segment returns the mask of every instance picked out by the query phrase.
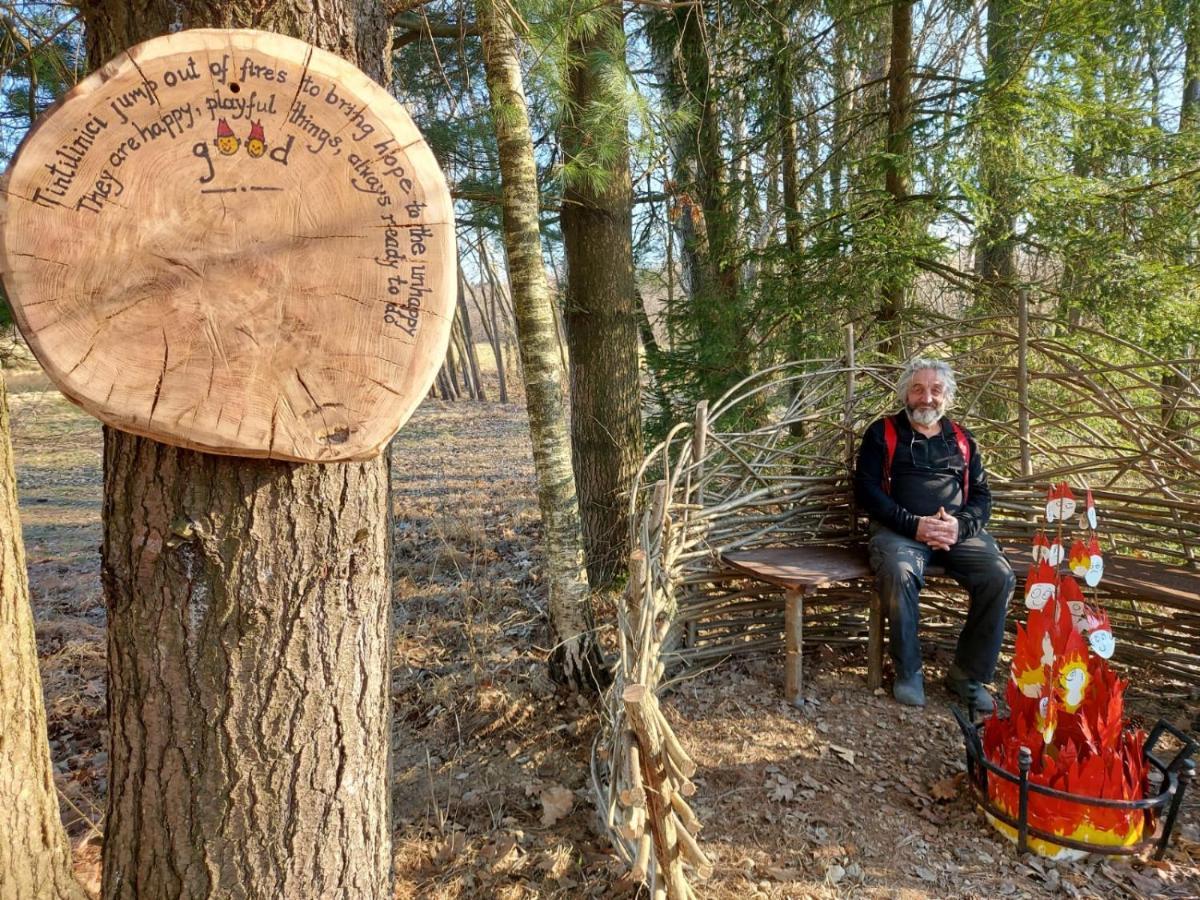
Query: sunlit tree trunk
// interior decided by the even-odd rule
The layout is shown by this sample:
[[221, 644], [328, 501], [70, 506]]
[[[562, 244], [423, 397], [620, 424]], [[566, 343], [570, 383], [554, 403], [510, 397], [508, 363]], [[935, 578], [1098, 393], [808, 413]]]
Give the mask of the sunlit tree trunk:
[[577, 687], [593, 686], [605, 680], [593, 631], [591, 603], [583, 553], [580, 515], [572, 468], [571, 438], [567, 423], [566, 376], [556, 332], [555, 313], [543, 263], [538, 216], [539, 195], [533, 145], [519, 63], [518, 46], [510, 17], [510, 7], [499, 0], [477, 0], [477, 22], [483, 45], [485, 70], [497, 140], [502, 181], [503, 228], [525, 386], [543, 531], [551, 626], [556, 639], [551, 668], [558, 679]]
[[[391, 896], [389, 470], [386, 457], [358, 463], [311, 465], [212, 456], [105, 429], [103, 584], [108, 614], [110, 783], [105, 828], [103, 892], [105, 898], [370, 898]], [[107, 0], [84, 6], [91, 64], [99, 65], [134, 43], [180, 27], [253, 27], [297, 36], [350, 58], [377, 80], [385, 82], [389, 24], [371, 0], [202, 2], [198, 0]]]
[[0, 898], [45, 898], [49, 900], [81, 900], [85, 895], [71, 874], [70, 851], [60, 817], [47, 740], [47, 723], [42, 691], [18, 505], [5, 381], [0, 369]]
[[632, 242], [632, 189], [629, 167], [629, 138], [623, 99], [625, 40], [620, 6], [610, 4], [595, 11], [572, 44], [568, 107], [561, 135], [569, 174], [565, 185], [561, 219], [567, 269], [565, 322], [570, 356], [572, 445], [589, 579], [593, 589], [609, 585], [623, 566], [628, 554], [628, 495], [642, 457], [637, 313]]

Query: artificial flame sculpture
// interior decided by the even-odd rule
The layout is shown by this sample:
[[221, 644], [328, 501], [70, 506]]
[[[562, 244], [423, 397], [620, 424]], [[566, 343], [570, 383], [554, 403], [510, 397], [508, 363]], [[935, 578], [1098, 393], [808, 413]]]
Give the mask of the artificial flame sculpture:
[[[1148, 767], [1144, 753], [1146, 732], [1125, 727], [1123, 695], [1128, 682], [1118, 677], [1107, 664], [1115, 645], [1106, 612], [1087, 602], [1075, 575], [1094, 589], [1103, 575], [1095, 507], [1090, 489], [1079, 522], [1084, 534], [1073, 539], [1066, 554], [1064, 528], [1075, 513], [1076, 500], [1065, 482], [1049, 489], [1045, 522], [1058, 524], [1053, 539], [1040, 530], [1033, 542], [1033, 562], [1026, 580], [1025, 602], [1029, 612], [1025, 625], [1018, 628], [1006, 699], [1010, 712], [1005, 719], [994, 713], [984, 724], [982, 750], [987, 761], [1012, 774], [1027, 765], [1029, 783], [1082, 797], [1121, 801], [1143, 800], [1148, 782]], [[1041, 831], [1094, 845], [1127, 846], [1141, 841], [1147, 817], [1145, 810], [1086, 804], [1036, 792], [1029, 793], [1025, 813], [1029, 825]], [[993, 777], [986, 782], [990, 801], [1011, 818], [1019, 815], [1019, 784]], [[1058, 859], [1082, 857], [1083, 851], [1031, 837], [1027, 846], [1043, 856]], [[1015, 841], [1017, 829], [989, 814], [992, 825]], [[1070, 572], [1059, 570], [1065, 560]]]

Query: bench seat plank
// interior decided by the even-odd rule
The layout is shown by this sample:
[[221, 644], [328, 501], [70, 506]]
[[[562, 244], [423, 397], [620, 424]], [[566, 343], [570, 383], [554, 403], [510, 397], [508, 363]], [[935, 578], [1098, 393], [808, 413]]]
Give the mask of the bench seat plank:
[[840, 547], [818, 546], [797, 546], [757, 549], [723, 554], [722, 559], [732, 568], [758, 580], [789, 590], [807, 591], [839, 582], [869, 577], [871, 573], [865, 550]]

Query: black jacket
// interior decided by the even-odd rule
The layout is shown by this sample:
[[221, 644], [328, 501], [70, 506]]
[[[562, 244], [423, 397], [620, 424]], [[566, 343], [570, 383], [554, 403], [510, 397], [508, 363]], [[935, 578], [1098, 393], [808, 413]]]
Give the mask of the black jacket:
[[886, 449], [883, 419], [877, 420], [867, 430], [860, 445], [854, 481], [857, 504], [875, 521], [906, 537], [915, 538], [919, 516], [936, 514], [940, 506], [959, 520], [959, 540], [973, 537], [986, 526], [991, 510], [991, 495], [978, 446], [973, 436], [964, 428], [970, 450], [968, 501], [964, 506], [962, 496], [964, 463], [949, 418], [941, 418], [942, 435], [927, 439], [911, 427], [907, 415], [902, 412], [892, 417], [897, 429], [897, 444], [891, 467], [892, 488], [890, 497], [884, 490], [883, 472]]

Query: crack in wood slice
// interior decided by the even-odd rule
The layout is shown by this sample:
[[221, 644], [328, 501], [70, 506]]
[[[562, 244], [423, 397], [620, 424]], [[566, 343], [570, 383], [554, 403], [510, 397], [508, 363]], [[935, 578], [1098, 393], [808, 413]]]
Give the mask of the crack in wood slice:
[[200, 30], [175, 33], [130, 48], [74, 88], [30, 129], [0, 187], [0, 270], [18, 325], [48, 374], [68, 398], [113, 427], [208, 452], [308, 461], [360, 459], [377, 454], [428, 392], [449, 341], [456, 291], [453, 209], [441, 170], [409, 116], [394, 98], [345, 60], [291, 38], [248, 30]]

